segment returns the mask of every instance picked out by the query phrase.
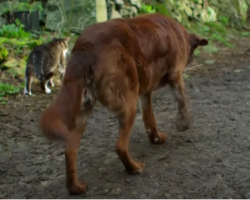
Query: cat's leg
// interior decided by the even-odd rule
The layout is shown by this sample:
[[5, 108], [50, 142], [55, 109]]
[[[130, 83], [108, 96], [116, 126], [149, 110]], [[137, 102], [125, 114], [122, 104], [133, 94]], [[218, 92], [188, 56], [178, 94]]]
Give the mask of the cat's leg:
[[32, 79], [33, 81], [32, 77], [25, 77], [25, 82], [24, 91], [24, 95], [30, 95], [31, 97], [32, 93], [31, 91]]
[[53, 78], [50, 78], [48, 84], [49, 86], [54, 87], [55, 87], [55, 85], [53, 81]]
[[[51, 93], [51, 89], [49, 88], [48, 84], [50, 81], [51, 80], [47, 80], [45, 83], [45, 91], [47, 94]], [[52, 85], [52, 87], [53, 87], [53, 86]]]
[[42, 81], [40, 82], [40, 86], [43, 91], [48, 94], [51, 93], [51, 90], [48, 86], [48, 84], [50, 80], [45, 80], [47, 81]]

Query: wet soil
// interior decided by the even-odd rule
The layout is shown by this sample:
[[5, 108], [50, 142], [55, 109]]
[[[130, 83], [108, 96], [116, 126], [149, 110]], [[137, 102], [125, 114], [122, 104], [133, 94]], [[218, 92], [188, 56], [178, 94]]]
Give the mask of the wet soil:
[[[9, 100], [7, 105], [0, 105], [0, 198], [250, 198], [250, 132], [249, 128], [250, 120], [250, 55], [248, 51], [250, 47], [249, 38], [238, 39], [235, 49], [222, 49], [216, 55], [202, 54], [197, 60], [197, 57], [190, 67], [201, 66], [195, 70], [187, 71], [189, 76], [185, 81], [192, 104], [192, 110], [194, 118], [194, 124], [192, 128], [184, 132], [177, 132], [173, 125], [176, 114], [176, 104], [169, 87], [155, 94], [153, 102], [155, 115], [157, 120], [159, 130], [167, 132], [169, 137], [168, 142], [162, 145], [154, 145], [150, 144], [145, 132], [139, 108], [130, 143], [130, 151], [133, 158], [146, 164], [144, 174], [132, 176], [126, 173], [123, 166], [115, 153], [115, 145], [118, 135], [118, 127], [116, 119], [101, 106], [95, 107], [82, 140], [77, 164], [80, 179], [86, 181], [89, 188], [87, 194], [75, 196], [69, 196], [65, 187], [65, 166], [63, 150], [54, 144], [50, 143], [42, 137], [38, 131], [37, 122], [43, 110], [53, 99], [57, 93], [58, 88], [48, 95], [42, 94], [38, 86], [34, 88], [34, 97], [26, 97], [21, 94]], [[217, 60], [213, 66], [207, 66], [203, 64], [206, 59]]]

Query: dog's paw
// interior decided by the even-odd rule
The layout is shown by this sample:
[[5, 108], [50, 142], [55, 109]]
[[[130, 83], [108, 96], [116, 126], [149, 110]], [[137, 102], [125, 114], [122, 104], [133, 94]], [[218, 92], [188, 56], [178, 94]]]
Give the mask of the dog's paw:
[[164, 133], [159, 132], [158, 134], [153, 137], [152, 136], [150, 140], [152, 144], [163, 144], [167, 139], [167, 135], [168, 134]]
[[87, 189], [87, 187], [86, 183], [82, 182], [78, 182], [73, 185], [67, 186], [68, 191], [70, 195], [75, 195], [83, 193], [85, 193]]
[[176, 122], [175, 124], [178, 131], [182, 132], [187, 130], [191, 128], [193, 121], [193, 119], [192, 115], [185, 113], [187, 114], [179, 115], [177, 117]]
[[144, 163], [135, 163], [135, 161], [132, 165], [128, 166], [125, 167], [127, 172], [130, 174], [140, 174], [144, 171], [145, 165]]

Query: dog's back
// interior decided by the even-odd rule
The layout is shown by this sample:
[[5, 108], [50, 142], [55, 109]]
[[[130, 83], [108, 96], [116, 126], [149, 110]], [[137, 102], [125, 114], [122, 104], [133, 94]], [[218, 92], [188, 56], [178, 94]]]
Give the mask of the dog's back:
[[116, 19], [90, 26], [83, 30], [82, 34], [77, 40], [72, 50], [67, 66], [62, 87], [58, 95], [54, 101], [44, 112], [40, 120], [40, 128], [45, 136], [54, 139], [61, 139], [67, 144], [65, 152], [67, 179], [67, 188], [71, 194], [78, 194], [86, 191], [86, 184], [78, 180], [76, 169], [76, 158], [81, 137], [85, 129], [87, 120], [97, 100], [118, 118], [119, 124], [119, 137], [116, 144], [116, 151], [127, 171], [134, 174], [143, 172], [144, 164], [136, 162], [132, 159], [129, 153], [129, 140], [136, 114], [138, 100], [140, 97], [142, 104], [142, 113], [146, 131], [151, 142], [155, 144], [163, 144], [167, 137], [166, 134], [158, 132], [153, 112], [151, 99], [152, 97], [152, 92], [168, 83], [174, 92], [178, 105], [179, 122], [181, 122], [184, 129], [188, 129], [188, 108], [182, 73], [188, 62], [193, 50], [199, 45], [206, 45], [208, 41], [194, 35], [189, 35], [182, 26], [173, 20], [159, 14], [141, 16], [131, 19]]

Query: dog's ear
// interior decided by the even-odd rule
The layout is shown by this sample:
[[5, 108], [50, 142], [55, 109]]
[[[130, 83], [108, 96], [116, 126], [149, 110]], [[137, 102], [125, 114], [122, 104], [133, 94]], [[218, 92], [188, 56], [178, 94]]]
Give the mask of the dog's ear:
[[199, 46], [206, 46], [208, 44], [208, 40], [199, 36], [198, 36], [195, 34], [189, 34], [189, 42], [192, 47], [195, 48]]
[[199, 38], [199, 46], [206, 46], [208, 44], [208, 40], [204, 38]]

